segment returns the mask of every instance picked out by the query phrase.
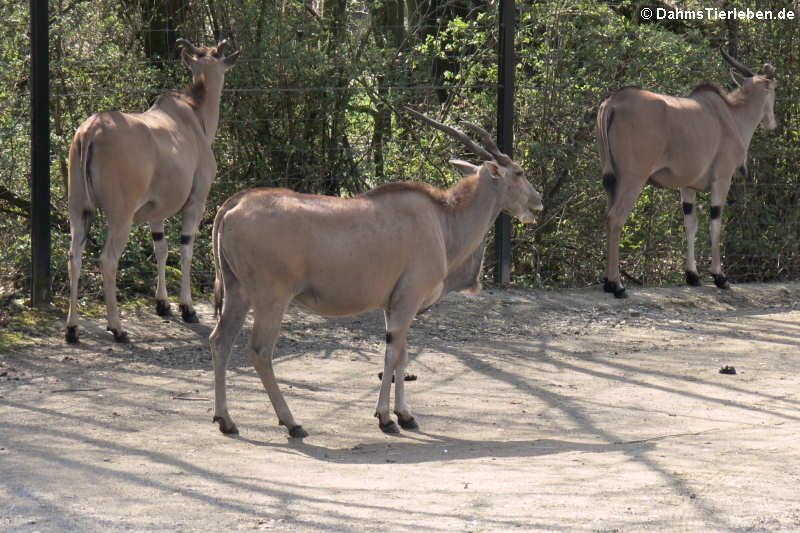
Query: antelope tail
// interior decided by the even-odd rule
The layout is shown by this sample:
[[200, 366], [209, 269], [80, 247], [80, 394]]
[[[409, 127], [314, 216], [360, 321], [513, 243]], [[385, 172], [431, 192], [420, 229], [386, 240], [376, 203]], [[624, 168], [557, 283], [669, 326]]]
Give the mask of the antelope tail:
[[70, 148], [69, 157], [68, 195], [70, 215], [70, 224], [73, 237], [78, 239], [76, 243], [83, 247], [87, 239], [90, 224], [97, 206], [90, 174], [90, 165], [93, 147], [91, 136], [80, 130], [76, 135]]
[[92, 186], [91, 179], [89, 172], [89, 165], [91, 160], [93, 149], [93, 145], [92, 140], [88, 134], [82, 134], [78, 140], [77, 138], [79, 154], [79, 164], [80, 180], [83, 187], [86, 201], [86, 209], [89, 211], [94, 211], [97, 205]]
[[214, 318], [219, 321], [224, 298], [224, 285], [222, 275], [221, 263], [224, 259], [220, 244], [220, 234], [223, 229], [223, 221], [224, 217], [226, 204], [224, 203], [217, 213], [214, 220], [212, 232], [212, 247], [214, 258], [215, 275], [214, 288]]
[[598, 111], [597, 122], [599, 147], [603, 176], [603, 185], [609, 197], [609, 205], [613, 204], [616, 195], [617, 179], [615, 165], [608, 135], [614, 119], [614, 108], [610, 106], [608, 100], [602, 103]]

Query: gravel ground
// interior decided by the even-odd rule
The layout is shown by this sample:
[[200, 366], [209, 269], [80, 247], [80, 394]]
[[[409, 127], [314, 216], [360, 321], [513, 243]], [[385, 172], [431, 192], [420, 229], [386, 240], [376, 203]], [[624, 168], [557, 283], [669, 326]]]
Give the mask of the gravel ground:
[[[63, 344], [63, 322], [44, 329], [24, 347], [0, 353], [0, 502], [0, 531], [47, 531], [393, 531], [747, 532], [800, 531], [800, 355], [800, 284], [737, 285], [725, 292], [711, 286], [633, 289], [629, 300], [617, 301], [597, 289], [552, 291], [485, 291], [477, 296], [451, 295], [415, 322], [410, 335], [410, 371], [419, 377], [406, 390], [421, 429], [386, 437], [373, 417], [383, 355], [383, 318], [378, 312], [345, 319], [325, 319], [294, 308], [286, 315], [276, 354], [276, 373], [294, 414], [310, 435], [302, 440], [287, 438], [243, 352], [250, 326], [238, 339], [229, 369], [229, 404], [241, 435], [227, 438], [212, 424], [213, 380], [207, 337], [213, 325], [210, 305], [200, 305], [201, 324], [185, 325], [178, 319], [163, 320], [150, 309], [128, 309], [122, 316], [133, 343], [114, 345], [101, 319], [83, 319], [79, 346]], [[719, 373], [728, 365], [736, 374]]]

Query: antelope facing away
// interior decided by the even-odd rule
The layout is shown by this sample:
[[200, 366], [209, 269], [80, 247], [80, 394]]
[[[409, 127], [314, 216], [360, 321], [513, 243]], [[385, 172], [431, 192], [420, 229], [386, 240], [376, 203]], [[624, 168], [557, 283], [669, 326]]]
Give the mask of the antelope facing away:
[[224, 434], [239, 432], [227, 409], [225, 375], [231, 347], [251, 306], [254, 310], [253, 332], [245, 352], [261, 378], [281, 425], [286, 425], [292, 438], [308, 435], [294, 418], [276, 382], [272, 362], [273, 350], [285, 309], [292, 300], [319, 314], [329, 316], [353, 315], [375, 309], [383, 309], [386, 327], [385, 360], [376, 411], [380, 429], [388, 434], [400, 432], [390, 413], [390, 389], [395, 374], [395, 410], [400, 426], [410, 430], [418, 427], [406, 401], [403, 379], [407, 362], [406, 338], [412, 319], [450, 291], [478, 291], [486, 234], [501, 210], [529, 223], [543, 206], [541, 196], [528, 182], [520, 165], [498, 149], [487, 132], [472, 124], [463, 123], [482, 139], [485, 150], [460, 131], [406, 108], [408, 113], [459, 140], [484, 161], [480, 166], [456, 159], [449, 161], [467, 176], [447, 191], [417, 183], [390, 183], [352, 199], [295, 193], [289, 190], [264, 188], [243, 191], [228, 199], [219, 209], [213, 225], [213, 247], [216, 267], [215, 300], [218, 322], [210, 337], [215, 375], [215, 420]]
[[714, 85], [700, 85], [686, 98], [657, 94], [637, 88], [624, 88], [600, 104], [597, 119], [597, 135], [603, 171], [603, 184], [608, 196], [607, 209], [607, 260], [604, 290], [622, 299], [627, 296], [619, 274], [619, 245], [622, 229], [644, 185], [680, 189], [688, 246], [685, 268], [687, 284], [695, 286], [700, 285], [694, 254], [694, 244], [697, 228], [695, 201], [697, 191], [711, 191], [710, 230], [712, 249], [711, 272], [718, 288], [730, 288], [721, 266], [720, 255], [721, 215], [733, 175], [737, 170], [746, 174], [746, 156], [751, 139], [759, 123], [769, 130], [776, 127], [773, 109], [775, 97], [774, 67], [765, 63], [761, 74], [756, 74], [720, 49], [723, 56], [739, 72], [731, 71], [739, 88], [727, 94]]
[[203, 214], [207, 195], [216, 172], [216, 163], [211, 147], [218, 125], [220, 100], [225, 71], [235, 63], [240, 51], [225, 56], [221, 49], [226, 39], [213, 48], [196, 47], [183, 38], [177, 40], [184, 45], [181, 56], [193, 73], [193, 84], [184, 91], [162, 94], [145, 113], [133, 114], [111, 111], [93, 115], [78, 127], [70, 148], [68, 190], [71, 238], [68, 266], [70, 282], [70, 304], [66, 326], [66, 341], [77, 343], [77, 298], [82, 256], [92, 218], [97, 208], [105, 210], [108, 226], [107, 238], [100, 258], [108, 324], [116, 342], [128, 342], [128, 335], [122, 328], [117, 307], [116, 278], [118, 262], [128, 238], [133, 223], [150, 222], [157, 265], [156, 311], [162, 316], [170, 313], [165, 280], [167, 245], [164, 235], [164, 219], [180, 211], [182, 215], [181, 246], [182, 279], [180, 308], [185, 322], [198, 322], [191, 300], [190, 273], [194, 237]]

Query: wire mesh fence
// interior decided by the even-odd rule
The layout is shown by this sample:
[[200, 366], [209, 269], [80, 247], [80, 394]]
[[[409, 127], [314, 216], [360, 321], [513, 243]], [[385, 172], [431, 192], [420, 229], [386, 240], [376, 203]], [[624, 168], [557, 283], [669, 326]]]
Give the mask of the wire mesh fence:
[[[466, 118], [494, 132], [496, 118], [498, 20], [496, 0], [461, 0], [444, 3], [391, 1], [216, 2], [131, 0], [123, 2], [51, 2], [51, 115], [54, 291], [65, 290], [68, 231], [66, 196], [67, 150], [76, 127], [92, 113], [103, 110], [145, 111], [159, 93], [180, 89], [190, 81], [174, 39], [181, 36], [206, 46], [228, 36], [231, 49], [242, 48], [242, 56], [226, 78], [220, 124], [214, 146], [219, 168], [195, 249], [195, 282], [197, 291], [206, 293], [214, 282], [209, 227], [217, 207], [234, 192], [252, 186], [279, 186], [305, 192], [351, 196], [388, 181], [420, 180], [445, 188], [458, 179], [446, 164], [448, 157], [471, 158], [441, 134], [420, 127], [395, 112], [401, 105], [411, 105], [450, 123]], [[726, 83], [727, 74], [715, 48], [730, 37], [730, 28], [720, 21], [678, 31], [674, 28], [636, 23], [625, 11], [627, 3], [587, 2], [579, 7], [551, 1], [517, 4], [517, 48], [514, 152], [547, 206], [535, 225], [512, 228], [512, 282], [533, 287], [591, 286], [601, 280], [605, 251], [604, 196], [594, 138], [595, 115], [598, 104], [622, 85], [638, 85], [669, 94], [685, 94], [702, 82]], [[800, 276], [797, 197], [800, 116], [797, 95], [798, 32], [778, 21], [758, 25], [742, 23], [737, 28], [739, 55], [749, 62], [771, 60], [781, 77], [775, 111], [782, 128], [772, 134], [757, 132], [749, 152], [749, 176], [735, 178], [724, 214], [724, 261], [732, 281], [788, 279]], [[25, 204], [30, 181], [25, 4], [12, 4], [0, 10], [3, 63], [8, 66], [0, 74], [0, 203], [3, 256], [0, 279], [23, 286], [28, 272]], [[685, 239], [678, 193], [645, 189], [624, 232], [621, 267], [631, 281], [647, 284], [682, 283]], [[148, 227], [135, 228], [120, 268], [120, 288], [148, 293], [153, 291], [154, 265]], [[93, 228], [86, 254], [87, 288], [99, 295], [96, 259], [103, 244], [102, 216]], [[710, 256], [706, 212], [702, 210], [697, 252], [701, 263]], [[168, 261], [173, 285], [177, 284], [178, 253], [174, 245]], [[179, 224], [171, 224], [168, 237], [176, 244]]]

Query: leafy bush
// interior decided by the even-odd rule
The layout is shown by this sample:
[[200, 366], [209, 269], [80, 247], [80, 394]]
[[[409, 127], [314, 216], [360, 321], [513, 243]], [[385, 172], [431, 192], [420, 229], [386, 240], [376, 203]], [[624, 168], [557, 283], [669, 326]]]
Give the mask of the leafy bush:
[[[242, 47], [242, 57], [227, 77], [215, 149], [219, 171], [195, 245], [194, 291], [208, 293], [214, 281], [209, 229], [216, 209], [232, 193], [251, 186], [281, 186], [309, 192], [350, 196], [387, 181], [412, 179], [447, 187], [457, 179], [445, 163], [452, 156], [473, 157], [440, 133], [421, 127], [395, 112], [408, 104], [451, 122], [465, 117], [493, 131], [496, 123], [497, 1], [461, 0], [444, 3], [413, 0], [302, 2], [211, 2], [182, 9], [170, 2], [100, 0], [96, 2], [51, 3], [53, 283], [56, 294], [66, 292], [66, 258], [69, 242], [65, 185], [67, 152], [75, 128], [93, 112], [114, 108], [129, 111], [144, 111], [159, 93], [188, 84], [188, 73], [178, 60], [177, 35], [205, 45], [229, 36], [233, 48]], [[700, 82], [728, 83], [727, 70], [716, 48], [735, 37], [741, 60], [753, 66], [770, 59], [780, 76], [775, 112], [781, 127], [774, 133], [757, 132], [749, 152], [749, 176], [735, 178], [725, 216], [724, 256], [729, 275], [736, 281], [797, 278], [800, 273], [797, 203], [800, 118], [796, 43], [790, 38], [797, 24], [784, 21], [708, 21], [646, 24], [637, 19], [634, 2], [550, 1], [517, 3], [515, 153], [544, 197], [546, 208], [535, 226], [514, 225], [512, 240], [514, 282], [528, 286], [588, 286], [601, 279], [605, 253], [604, 200], [594, 136], [597, 105], [623, 85], [638, 85], [662, 93], [685, 94]], [[0, 285], [24, 289], [29, 269], [28, 213], [29, 165], [27, 3], [13, 2], [0, 8], [0, 60], [8, 67], [0, 71], [0, 235]], [[681, 283], [685, 240], [678, 192], [645, 189], [622, 236], [622, 267], [631, 278], [647, 284]], [[153, 294], [155, 274], [149, 227], [135, 228], [121, 262], [118, 284], [122, 292]], [[97, 263], [104, 232], [101, 216], [92, 230], [85, 255], [83, 284], [89, 295], [101, 294]], [[171, 294], [177, 292], [179, 225], [168, 224]], [[709, 255], [707, 213], [702, 210], [696, 251], [701, 267]], [[767, 1], [764, 9], [782, 7]]]

